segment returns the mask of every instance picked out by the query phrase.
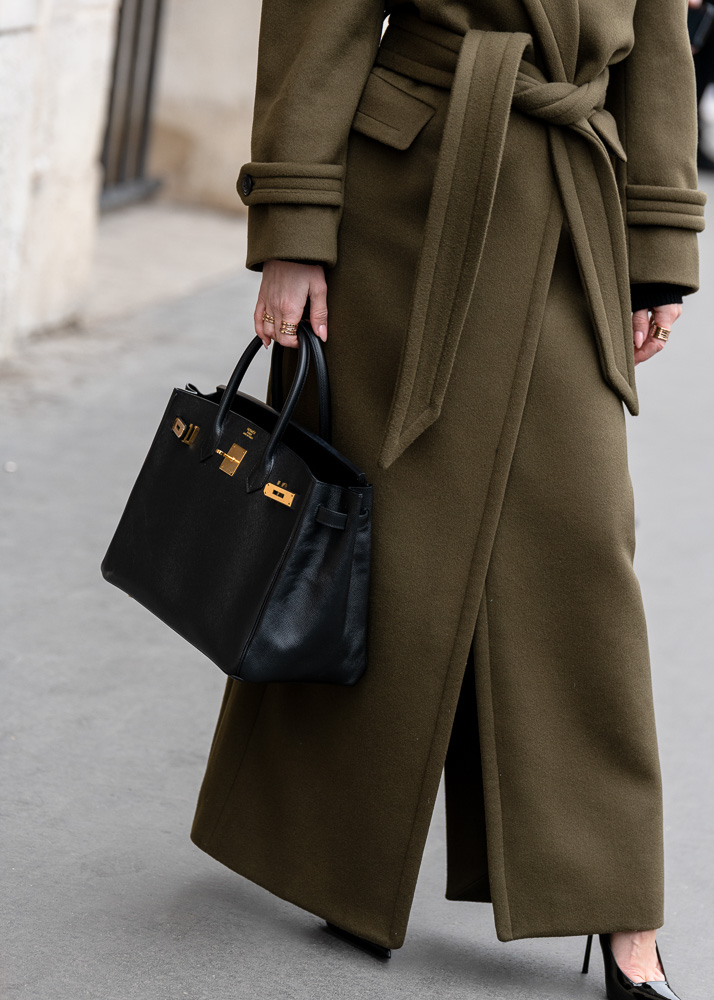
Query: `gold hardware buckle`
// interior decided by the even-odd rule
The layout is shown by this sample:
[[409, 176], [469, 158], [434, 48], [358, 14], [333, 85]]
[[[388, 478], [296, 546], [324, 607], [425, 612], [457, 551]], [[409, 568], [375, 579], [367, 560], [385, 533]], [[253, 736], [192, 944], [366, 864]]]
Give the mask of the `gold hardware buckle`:
[[227, 453], [217, 448], [216, 452], [224, 457], [220, 465], [219, 469], [231, 476], [233, 476], [238, 466], [247, 452], [244, 448], [233, 442]]
[[287, 506], [291, 506], [296, 494], [288, 491], [287, 490], [272, 483], [267, 483], [264, 488], [264, 495], [277, 501]]
[[172, 430], [183, 443], [190, 445], [195, 439], [200, 429], [199, 425], [189, 424], [188, 429], [186, 424], [181, 418], [176, 417], [172, 426]]

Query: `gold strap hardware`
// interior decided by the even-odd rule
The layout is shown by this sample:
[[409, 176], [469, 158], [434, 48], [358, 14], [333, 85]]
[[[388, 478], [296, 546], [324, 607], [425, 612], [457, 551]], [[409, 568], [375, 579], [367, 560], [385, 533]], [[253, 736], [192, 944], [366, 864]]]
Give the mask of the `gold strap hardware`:
[[218, 468], [232, 477], [238, 466], [247, 452], [244, 448], [233, 442], [227, 453], [218, 448], [216, 450], [217, 453], [223, 456], [223, 460]]
[[172, 430], [183, 443], [190, 445], [195, 439], [200, 429], [199, 425], [189, 424], [188, 429], [186, 424], [181, 418], [176, 417], [172, 426]]
[[267, 483], [264, 488], [264, 495], [277, 501], [287, 506], [291, 506], [295, 497], [295, 493], [290, 492], [283, 488], [271, 483]]

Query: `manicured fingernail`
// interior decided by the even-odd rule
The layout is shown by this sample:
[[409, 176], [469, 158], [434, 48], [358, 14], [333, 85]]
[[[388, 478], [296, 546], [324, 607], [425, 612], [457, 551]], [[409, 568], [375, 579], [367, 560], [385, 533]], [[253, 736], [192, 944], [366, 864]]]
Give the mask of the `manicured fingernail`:
[[327, 334], [327, 330], [326, 326], [323, 324], [318, 327], [318, 335], [323, 339], [325, 339]]

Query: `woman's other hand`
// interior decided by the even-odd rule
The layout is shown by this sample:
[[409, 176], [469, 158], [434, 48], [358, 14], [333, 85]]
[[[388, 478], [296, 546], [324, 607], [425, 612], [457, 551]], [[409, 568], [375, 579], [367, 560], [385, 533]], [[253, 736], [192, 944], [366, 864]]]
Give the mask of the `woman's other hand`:
[[[268, 260], [263, 264], [262, 279], [254, 315], [255, 331], [267, 348], [273, 339], [287, 347], [298, 347], [298, 337], [280, 332], [281, 322], [300, 324], [308, 294], [310, 299], [310, 321], [314, 331], [325, 342], [327, 337], [327, 286], [323, 267], [318, 264], [299, 263], [283, 260]], [[273, 318], [273, 322], [263, 319], [264, 312]]]
[[682, 304], [668, 304], [651, 309], [652, 315], [651, 321], [648, 309], [639, 310], [633, 313], [632, 317], [635, 365], [648, 359], [664, 348], [666, 341], [653, 337], [655, 327], [659, 326], [668, 329], [672, 329], [673, 325], [680, 316], [682, 311]]

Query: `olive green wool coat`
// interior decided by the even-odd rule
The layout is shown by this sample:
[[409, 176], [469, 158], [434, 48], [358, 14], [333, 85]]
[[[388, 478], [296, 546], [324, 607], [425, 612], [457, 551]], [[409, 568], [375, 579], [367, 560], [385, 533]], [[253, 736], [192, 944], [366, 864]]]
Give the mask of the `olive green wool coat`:
[[[237, 182], [249, 212], [249, 268], [272, 258], [325, 261], [330, 315], [327, 351], [334, 406], [334, 444], [363, 468], [374, 485], [373, 551], [367, 672], [356, 686], [227, 684], [192, 830], [195, 843], [232, 870], [358, 935], [395, 948], [402, 944], [440, 776], [447, 765], [448, 899], [492, 901], [499, 939], [649, 928], [663, 923], [661, 790], [644, 614], [634, 568], [634, 516], [625, 445], [625, 409], [638, 413], [629, 302], [629, 282], [670, 282], [696, 291], [704, 199], [695, 182], [696, 108], [684, 0], [425, 0], [383, 8], [382, 0], [263, 0], [252, 153]], [[315, 427], [313, 386], [301, 403], [299, 420]]]

